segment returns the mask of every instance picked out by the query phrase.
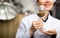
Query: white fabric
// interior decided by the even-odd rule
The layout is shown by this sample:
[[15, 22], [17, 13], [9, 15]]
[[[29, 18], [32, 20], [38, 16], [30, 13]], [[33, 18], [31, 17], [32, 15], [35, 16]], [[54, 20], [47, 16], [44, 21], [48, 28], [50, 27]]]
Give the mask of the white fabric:
[[56, 0], [53, 1], [56, 2]]
[[[32, 25], [32, 22], [40, 19], [41, 18], [36, 15], [38, 14], [34, 14], [24, 17], [20, 23], [19, 27], [17, 31], [16, 38], [30, 38], [30, 36], [29, 31]], [[60, 20], [56, 19], [49, 15], [48, 18], [49, 19], [45, 22], [44, 23], [44, 29], [46, 30], [51, 29], [55, 29], [57, 31], [57, 35], [56, 38], [60, 38], [60, 26], [59, 28], [60, 24]], [[37, 38], [51, 38], [51, 37], [44, 34], [45, 33], [40, 32], [40, 30], [38, 30], [34, 33], [34, 37]], [[46, 25], [46, 26], [45, 27], [45, 25]], [[47, 29], [47, 27], [48, 27], [48, 28]]]

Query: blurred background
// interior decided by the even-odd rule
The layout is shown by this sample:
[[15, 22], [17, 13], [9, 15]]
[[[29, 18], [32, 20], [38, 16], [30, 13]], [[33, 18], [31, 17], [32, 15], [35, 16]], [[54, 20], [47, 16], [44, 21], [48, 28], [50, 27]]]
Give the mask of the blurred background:
[[[14, 18], [8, 19], [7, 17], [6, 18], [3, 17], [3, 18], [1, 19], [1, 17], [0, 17], [0, 38], [15, 38], [15, 37], [18, 28], [20, 20], [25, 16], [26, 16], [25, 13], [22, 12], [22, 8], [24, 7], [21, 5], [20, 0], [0, 0], [1, 3], [0, 3], [1, 5], [0, 5], [0, 9], [2, 9], [2, 7], [1, 6], [6, 6], [3, 4], [5, 2], [9, 3], [10, 4], [14, 5], [16, 7], [16, 9], [18, 12], [13, 12], [17, 14]], [[51, 14], [54, 17], [60, 20], [60, 0], [58, 0], [55, 3], [53, 8], [53, 11], [51, 11], [52, 13]], [[1, 12], [0, 12], [0, 15], [1, 15]], [[5, 9], [6, 7], [4, 7]], [[5, 14], [7, 16], [6, 14], [8, 13]], [[24, 3], [24, 1], [23, 2]], [[4, 12], [5, 13], [5, 11]], [[9, 12], [10, 13], [10, 11]], [[4, 14], [2, 16], [4, 15]], [[1, 4], [2, 3], [2, 4]], [[4, 9], [3, 9], [4, 10]], [[3, 12], [2, 12], [3, 13]], [[12, 13], [11, 13], [12, 14]], [[18, 13], [18, 14], [17, 13]], [[9, 14], [8, 14], [9, 15]]]

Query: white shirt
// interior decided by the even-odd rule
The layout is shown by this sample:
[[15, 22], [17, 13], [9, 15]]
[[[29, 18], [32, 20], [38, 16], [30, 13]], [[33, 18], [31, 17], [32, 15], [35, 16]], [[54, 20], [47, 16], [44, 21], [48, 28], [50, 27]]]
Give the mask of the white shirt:
[[[32, 25], [32, 22], [40, 19], [40, 16], [39, 18], [37, 14], [33, 14], [28, 16], [27, 16], [22, 19], [19, 25], [19, 27], [17, 31], [16, 38], [30, 38], [30, 33], [29, 32]], [[45, 23], [44, 21], [44, 28], [46, 31], [51, 29], [55, 29], [57, 31], [57, 35], [56, 38], [60, 38], [60, 26], [59, 28], [60, 24], [60, 20], [57, 19], [52, 17], [50, 14], [48, 17], [48, 19]], [[45, 33], [40, 32], [40, 30], [37, 30], [34, 34], [34, 38], [51, 38], [51, 37], [44, 34]]]

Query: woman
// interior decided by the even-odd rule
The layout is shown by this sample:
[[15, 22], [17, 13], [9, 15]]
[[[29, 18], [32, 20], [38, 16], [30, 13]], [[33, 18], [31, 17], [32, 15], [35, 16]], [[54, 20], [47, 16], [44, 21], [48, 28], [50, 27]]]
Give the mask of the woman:
[[[18, 27], [17, 34], [16, 34], [16, 38], [29, 38], [33, 36], [34, 38], [51, 38], [52, 35], [56, 35], [56, 38], [60, 38], [60, 28], [59, 28], [59, 25], [60, 25], [60, 20], [57, 19], [53, 17], [49, 13], [49, 12], [52, 8], [53, 7], [53, 3], [55, 2], [55, 0], [37, 0], [36, 4], [37, 3], [38, 7], [40, 7], [42, 5], [47, 12], [47, 13], [45, 13], [45, 15], [42, 18], [38, 16], [38, 14], [36, 13], [35, 14], [31, 14], [31, 15], [25, 17], [21, 20], [19, 28]], [[39, 13], [40, 13], [40, 12]], [[46, 19], [45, 18], [46, 18]], [[45, 27], [45, 28], [44, 27]], [[44, 29], [43, 29], [44, 28]], [[47, 29], [47, 30], [46, 30]]]

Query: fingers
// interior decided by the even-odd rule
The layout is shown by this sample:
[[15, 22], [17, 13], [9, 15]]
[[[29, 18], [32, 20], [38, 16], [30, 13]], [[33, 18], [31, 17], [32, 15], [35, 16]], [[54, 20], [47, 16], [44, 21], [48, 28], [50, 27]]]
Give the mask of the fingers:
[[32, 25], [30, 29], [31, 30], [35, 32], [38, 28], [39, 29], [41, 30], [43, 27], [43, 20], [41, 18], [40, 20], [34, 21], [33, 20]]
[[57, 33], [55, 29], [54, 29], [50, 30], [47, 31], [50, 33], [58, 34]]
[[40, 20], [34, 21], [33, 20], [33, 24], [39, 24], [43, 23], [43, 20], [41, 18]]
[[43, 21], [41, 20], [39, 21], [37, 21], [33, 22], [33, 27], [36, 29], [41, 29], [43, 26]]
[[55, 32], [57, 30], [53, 29], [52, 30], [48, 30], [48, 32]]
[[47, 31], [41, 30], [41, 32], [47, 35], [52, 35], [52, 33], [50, 33]]
[[[37, 25], [33, 26], [37, 29], [42, 29], [43, 28], [42, 24]], [[40, 25], [40, 26], [39, 27], [39, 25]]]
[[56, 32], [55, 30], [51, 30], [45, 31], [46, 30], [41, 30], [41, 32], [47, 35], [51, 35], [50, 36], [57, 33]]

